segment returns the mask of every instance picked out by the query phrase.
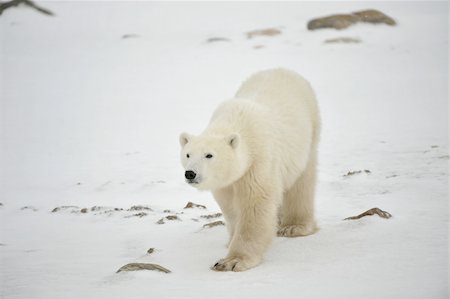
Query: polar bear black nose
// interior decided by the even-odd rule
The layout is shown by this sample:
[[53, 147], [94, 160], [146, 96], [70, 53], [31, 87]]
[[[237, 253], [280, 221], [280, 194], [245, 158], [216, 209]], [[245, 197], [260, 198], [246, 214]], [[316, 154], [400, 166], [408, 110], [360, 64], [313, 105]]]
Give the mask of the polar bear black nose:
[[193, 171], [189, 170], [185, 172], [185, 178], [191, 180], [195, 178], [196, 177], [196, 173]]

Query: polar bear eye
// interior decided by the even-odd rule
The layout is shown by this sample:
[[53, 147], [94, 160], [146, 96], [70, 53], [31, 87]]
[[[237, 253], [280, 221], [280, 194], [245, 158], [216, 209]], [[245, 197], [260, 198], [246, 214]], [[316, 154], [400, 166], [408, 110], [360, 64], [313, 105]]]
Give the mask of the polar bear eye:
[[185, 155], [187, 156], [185, 157], [190, 158], [190, 155], [188, 154]]
[[206, 153], [205, 158], [209, 159], [213, 157], [213, 155], [211, 154], [207, 154]]

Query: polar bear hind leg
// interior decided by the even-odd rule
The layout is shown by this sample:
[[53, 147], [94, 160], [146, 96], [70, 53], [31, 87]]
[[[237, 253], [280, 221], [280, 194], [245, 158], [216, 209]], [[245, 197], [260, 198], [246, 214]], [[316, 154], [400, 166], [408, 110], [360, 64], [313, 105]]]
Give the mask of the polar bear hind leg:
[[314, 216], [314, 201], [316, 178], [316, 158], [317, 154], [315, 148], [311, 153], [311, 155], [307, 167], [291, 188], [285, 192], [282, 204], [280, 208], [280, 225], [277, 235], [285, 237], [294, 237], [305, 236], [313, 234], [318, 230]]

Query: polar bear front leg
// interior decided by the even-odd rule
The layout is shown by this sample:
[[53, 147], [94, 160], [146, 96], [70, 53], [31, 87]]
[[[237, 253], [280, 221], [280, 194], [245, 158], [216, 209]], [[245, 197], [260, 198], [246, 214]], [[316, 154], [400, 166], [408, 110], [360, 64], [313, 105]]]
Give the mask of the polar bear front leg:
[[218, 261], [211, 269], [218, 271], [244, 271], [257, 265], [261, 262], [263, 255], [276, 233], [276, 223], [277, 219], [276, 214], [276, 200], [265, 197], [247, 198], [241, 199], [238, 204], [239, 208], [239, 212], [234, 234], [231, 241], [227, 257]]
[[224, 216], [226, 224], [227, 229], [229, 233], [229, 240], [228, 245], [230, 244], [234, 234], [237, 220], [236, 213], [234, 208], [233, 199], [233, 191], [232, 187], [227, 187], [213, 191], [213, 195], [221, 210]]

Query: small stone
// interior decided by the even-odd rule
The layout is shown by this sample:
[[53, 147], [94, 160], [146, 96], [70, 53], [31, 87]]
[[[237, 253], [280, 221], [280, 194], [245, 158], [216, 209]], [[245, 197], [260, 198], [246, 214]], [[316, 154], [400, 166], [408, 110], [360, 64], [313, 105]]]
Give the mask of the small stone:
[[225, 225], [226, 224], [222, 221], [216, 221], [214, 222], [213, 222], [203, 225], [203, 228], [211, 228], [217, 226]]
[[222, 216], [222, 213], [214, 213], [216, 214], [202, 215], [200, 217], [205, 219], [218, 218]]
[[337, 15], [332, 15], [324, 17], [317, 18], [312, 20], [308, 22], [307, 26], [308, 30], [313, 30], [325, 28], [333, 28], [339, 30], [347, 28], [353, 24], [359, 21], [359, 19], [357, 16], [346, 14], [335, 14]]
[[337, 38], [334, 38], [325, 40], [324, 43], [329, 43], [327, 44], [334, 43], [360, 43], [361, 41], [361, 40], [357, 38], [347, 37], [341, 37]]
[[383, 23], [391, 26], [396, 25], [396, 21], [392, 18], [377, 10], [371, 9], [356, 12], [349, 14], [338, 14], [322, 17], [316, 18], [308, 22], [307, 26], [308, 30], [313, 30], [325, 28], [333, 28], [339, 30], [345, 29], [354, 24], [360, 22], [370, 23], [375, 24]]
[[79, 211], [82, 213], [87, 213], [88, 211], [88, 209], [87, 208], [83, 208]]
[[152, 254], [153, 253], [155, 249], [153, 248], [149, 248], [147, 251], [148, 254]]
[[262, 29], [250, 31], [246, 33], [248, 39], [250, 39], [257, 36], [274, 36], [279, 35], [282, 33], [281, 30], [274, 28], [265, 28], [267, 29]]
[[[346, 174], [342, 176], [346, 177], [353, 176], [353, 175], [362, 173], [364, 171], [360, 170], [356, 170], [358, 171], [350, 171]], [[366, 170], [365, 168], [364, 173], [369, 174], [371, 173], [371, 171], [367, 169]]]
[[38, 211], [35, 207], [29, 206], [25, 206], [20, 209], [22, 210], [31, 210], [35, 212]]
[[149, 270], [155, 270], [166, 273], [170, 273], [171, 271], [161, 266], [156, 264], [140, 263], [130, 263], [128, 264], [123, 266], [118, 270], [115, 272], [118, 273], [124, 271], [130, 271]]
[[136, 206], [132, 206], [126, 211], [143, 211], [141, 210], [153, 211], [150, 207], [139, 205], [134, 205]]
[[211, 37], [213, 38], [209, 38], [205, 41], [208, 43], [221, 42], [230, 42], [231, 40], [227, 38], [219, 37]]
[[253, 49], [257, 50], [255, 49], [261, 49], [265, 47], [264, 45], [254, 45], [256, 46], [253, 46]]
[[184, 209], [193, 208], [197, 208], [206, 209], [206, 206], [193, 203], [194, 202], [188, 202], [184, 208]]
[[165, 217], [167, 220], [180, 220], [180, 218], [176, 215], [169, 215]]
[[162, 218], [155, 223], [157, 224], [165, 224], [164, 219], [165, 218]]
[[142, 212], [134, 214], [130, 215], [124, 217], [126, 218], [137, 217], [141, 218], [148, 215], [146, 214], [148, 213]]
[[122, 39], [138, 38], [141, 37], [137, 34], [124, 34], [123, 36], [122, 34]]
[[[80, 208], [77, 206], [61, 206], [59, 207], [54, 208], [51, 212], [53, 212], [51, 213], [57, 212], [64, 209], [64, 210], [69, 209], [73, 209], [77, 210]], [[72, 212], [74, 212], [73, 210]]]
[[392, 215], [388, 212], [382, 210], [378, 208], [372, 208], [356, 216], [349, 217], [344, 219], [345, 220], [354, 220], [359, 219], [366, 216], [370, 216], [376, 214], [380, 216], [382, 218], [388, 219], [392, 217]]
[[366, 10], [355, 12], [352, 14], [358, 16], [361, 22], [365, 22], [377, 24], [379, 23], [383, 23], [392, 26], [396, 25], [396, 21], [394, 19], [379, 11], [374, 9], [368, 9], [370, 10]]

